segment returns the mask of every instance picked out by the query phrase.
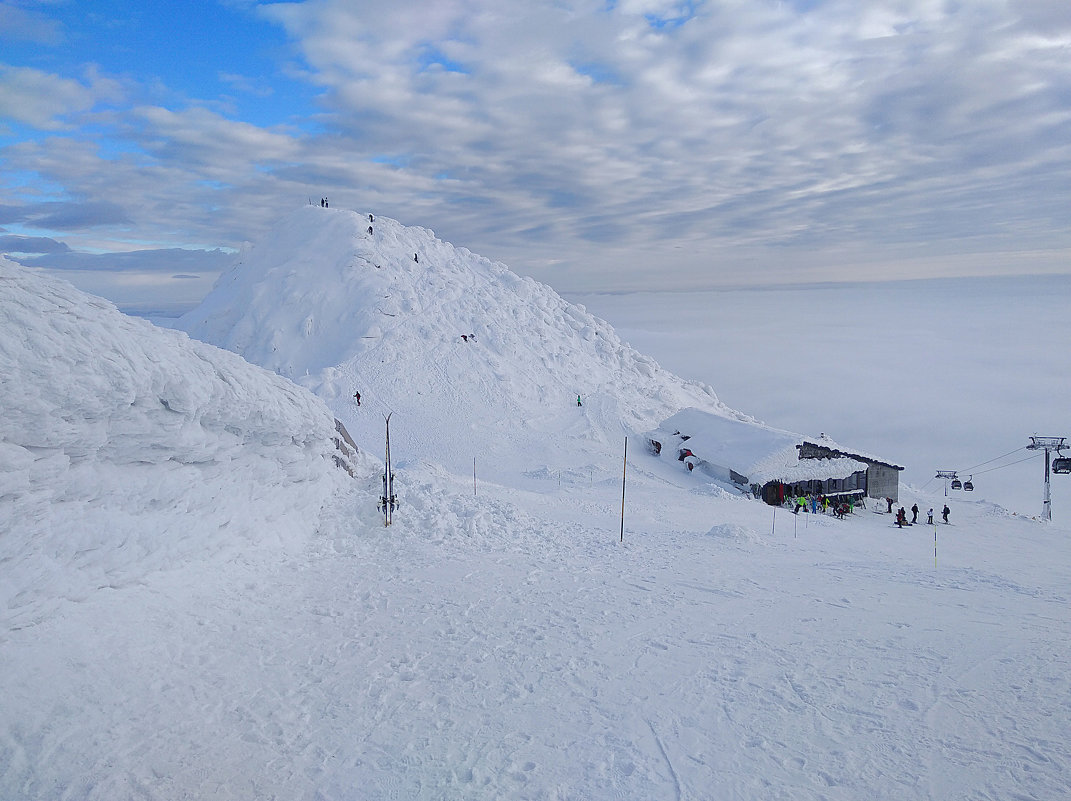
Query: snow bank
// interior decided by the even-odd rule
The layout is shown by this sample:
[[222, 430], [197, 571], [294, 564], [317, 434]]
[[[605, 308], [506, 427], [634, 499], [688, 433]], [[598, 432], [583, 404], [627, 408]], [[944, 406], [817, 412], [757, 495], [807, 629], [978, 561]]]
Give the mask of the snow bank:
[[334, 420], [322, 402], [298, 386], [226, 352], [121, 314], [110, 304], [0, 259], [0, 525], [0, 561], [4, 566], [0, 610], [18, 620], [35, 616], [40, 606], [64, 597], [78, 599], [99, 587], [135, 583], [148, 572], [193, 558], [247, 547], [254, 542], [292, 540], [311, 531], [319, 505], [342, 485], [345, 474], [333, 467]]

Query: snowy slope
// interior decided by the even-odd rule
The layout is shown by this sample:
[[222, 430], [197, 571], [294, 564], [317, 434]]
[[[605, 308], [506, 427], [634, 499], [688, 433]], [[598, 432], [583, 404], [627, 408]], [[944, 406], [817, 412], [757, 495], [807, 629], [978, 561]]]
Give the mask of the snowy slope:
[[[498, 448], [503, 483], [482, 474], [478, 490], [456, 467], [415, 455], [398, 472], [404, 504], [388, 529], [374, 510], [378, 479], [370, 456], [353, 480], [331, 466], [332, 413], [310, 393], [235, 356], [123, 317], [108, 304], [0, 263], [0, 594], [0, 799], [298, 799], [787, 799], [807, 801], [1064, 798], [1071, 755], [1071, 536], [985, 504], [953, 501], [952, 524], [899, 528], [864, 506], [844, 520], [772, 509], [684, 470], [674, 456], [629, 447], [626, 503], [617, 432], [651, 428], [671, 406], [723, 411], [710, 391], [668, 376], [548, 291], [443, 245], [442, 273], [470, 285], [447, 303], [426, 300], [456, 292], [450, 282], [399, 263], [385, 287], [420, 304], [421, 314], [372, 323], [375, 305], [349, 295], [332, 312], [376, 338], [359, 342], [332, 329], [304, 337], [309, 310], [294, 296], [316, 290], [329, 305], [333, 283], [290, 277], [290, 296], [253, 277], [242, 304], [220, 303], [202, 325], [249, 332], [241, 347], [305, 376], [378, 443], [380, 412], [391, 406], [426, 449]], [[478, 349], [444, 341], [452, 310], [516, 321], [476, 330]], [[364, 219], [312, 209], [307, 228], [331, 219], [347, 222], [346, 264]], [[939, 507], [943, 498], [903, 488], [900, 502]], [[567, 384], [582, 377], [594, 388], [579, 410]], [[358, 378], [369, 406], [350, 409], [347, 397]], [[430, 235], [401, 229], [404, 247], [423, 240], [433, 258]], [[487, 383], [470, 392], [462, 366]], [[535, 389], [567, 395], [557, 406]]]
[[[245, 252], [200, 306], [178, 322], [190, 335], [232, 350], [258, 364], [293, 378], [323, 397], [360, 443], [380, 442], [383, 436], [383, 414], [392, 413], [392, 448], [404, 460], [427, 460], [456, 472], [471, 471], [474, 456], [495, 466], [500, 481], [528, 470], [583, 466], [591, 460], [571, 444], [579, 441], [596, 454], [608, 446], [619, 450], [623, 434], [646, 430], [685, 405], [742, 418], [721, 404], [710, 387], [678, 378], [620, 340], [610, 325], [558, 296], [551, 288], [515, 274], [505, 267], [439, 240], [428, 230], [352, 211], [308, 206], [281, 220], [264, 240]], [[351, 402], [354, 390], [362, 393], [361, 410]]]
[[262, 541], [301, 541], [316, 523], [307, 513], [341, 487], [332, 458], [333, 418], [321, 401], [292, 383], [221, 350], [119, 313], [112, 305], [0, 259], [0, 306], [3, 310], [0, 344], [0, 408], [4, 411], [0, 451], [0, 560], [5, 572], [0, 587], [0, 614], [20, 624], [38, 617], [46, 607], [63, 598], [79, 599], [103, 586], [120, 586], [141, 580], [147, 572]]

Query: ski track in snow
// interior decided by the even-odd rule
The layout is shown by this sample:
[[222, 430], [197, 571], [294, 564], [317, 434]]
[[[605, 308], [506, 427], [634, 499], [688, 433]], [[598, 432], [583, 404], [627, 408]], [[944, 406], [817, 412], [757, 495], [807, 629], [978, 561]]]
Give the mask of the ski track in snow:
[[[0, 337], [0, 358], [23, 360], [0, 376], [5, 409], [0, 465], [0, 555], [4, 624], [0, 637], [0, 799], [301, 799], [792, 799], [1054, 799], [1068, 796], [1071, 741], [1068, 532], [957, 501], [954, 526], [933, 528], [897, 529], [867, 509], [844, 520], [772, 510], [642, 447], [642, 427], [687, 404], [727, 414], [710, 389], [675, 378], [616, 339], [610, 328], [544, 289], [415, 230], [381, 219], [371, 240], [348, 214], [310, 209], [279, 229], [276, 244], [244, 256], [257, 273], [228, 272], [198, 318], [248, 358], [309, 383], [326, 402], [228, 354], [120, 319], [114, 309], [56, 283], [45, 288], [80, 316], [36, 314], [34, 291], [17, 295], [22, 316]], [[400, 508], [387, 529], [377, 513], [384, 414], [390, 410]], [[333, 411], [361, 446], [353, 480], [331, 466]], [[65, 349], [81, 324], [98, 344], [69, 360]], [[34, 283], [29, 272], [10, 270], [0, 288]], [[621, 540], [622, 479], [627, 472], [624, 534]], [[627, 471], [619, 449], [630, 435]]]
[[[33, 797], [115, 797], [400, 798], [904, 798], [995, 797], [1054, 798], [1066, 788], [1068, 689], [1065, 598], [1048, 588], [1014, 593], [1016, 619], [1008, 619], [1008, 583], [955, 565], [966, 549], [948, 548], [950, 564], [938, 569], [887, 543], [865, 564], [858, 557], [886, 533], [863, 518], [766, 535], [766, 543], [725, 541], [696, 532], [633, 532], [620, 544], [611, 525], [567, 529], [527, 515], [511, 490], [491, 487], [475, 498], [448, 476], [427, 480], [387, 530], [369, 513], [375, 477], [363, 492], [331, 508], [308, 552], [282, 560], [221, 564], [189, 585], [181, 575], [162, 574], [145, 586], [88, 598], [67, 614], [10, 636], [4, 650], [47, 668], [48, 677], [5, 687], [9, 702], [1, 749], [9, 765], [0, 788]], [[613, 505], [610, 488], [564, 488], [556, 499], [561, 506]], [[930, 543], [921, 535], [913, 541], [921, 553]], [[740, 501], [746, 520], [756, 506]]]

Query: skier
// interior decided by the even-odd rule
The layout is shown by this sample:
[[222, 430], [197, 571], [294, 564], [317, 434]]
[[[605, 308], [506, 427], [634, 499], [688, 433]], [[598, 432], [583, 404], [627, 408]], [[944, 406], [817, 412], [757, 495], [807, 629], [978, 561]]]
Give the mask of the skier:
[[943, 520], [947, 525], [949, 522], [949, 518], [950, 510], [946, 503], [943, 509], [942, 514]]
[[933, 508], [931, 507], [928, 511], [928, 518], [927, 522], [930, 526], [934, 523], [933, 516]]
[[357, 407], [361, 405], [361, 396], [359, 392], [359, 391], [355, 392], [353, 397], [355, 398], [356, 403]]
[[906, 524], [906, 510], [902, 507], [896, 512], [896, 523], [898, 527], [902, 529], [903, 525]]
[[919, 511], [919, 509], [916, 502], [911, 508], [912, 514], [912, 524], [917, 523], [917, 518]]
[[893, 500], [889, 497], [886, 498], [886, 499], [888, 507], [887, 509], [887, 513], [892, 513]]
[[580, 407], [582, 406], [581, 397], [578, 393], [577, 400], [577, 406]]

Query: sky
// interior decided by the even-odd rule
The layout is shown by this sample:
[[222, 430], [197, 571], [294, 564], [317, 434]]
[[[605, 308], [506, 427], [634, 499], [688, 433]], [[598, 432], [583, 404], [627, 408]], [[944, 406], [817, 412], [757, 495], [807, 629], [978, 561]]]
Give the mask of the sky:
[[270, 3], [241, 0], [126, 1], [8, 0], [0, 5], [0, 251], [129, 307], [191, 306], [202, 298], [221, 269], [294, 207], [327, 197], [333, 206], [378, 213], [418, 226], [564, 291], [626, 291], [1069, 272], [1071, 247], [1071, 6], [1064, 0], [737, 0], [539, 0], [506, 6], [496, 0], [372, 3], [349, 0]]

